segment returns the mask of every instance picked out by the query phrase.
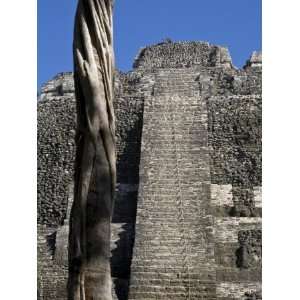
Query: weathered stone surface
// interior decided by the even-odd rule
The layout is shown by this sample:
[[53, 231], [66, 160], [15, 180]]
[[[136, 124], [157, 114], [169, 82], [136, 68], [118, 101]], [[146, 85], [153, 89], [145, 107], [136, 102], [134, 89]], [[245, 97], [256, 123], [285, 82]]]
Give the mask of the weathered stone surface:
[[[261, 67], [258, 53], [252, 57], [243, 69], [238, 70], [233, 67], [227, 50], [207, 43], [168, 43], [145, 48], [136, 60], [134, 70], [126, 74], [116, 72], [115, 89], [115, 100], [117, 147], [117, 167], [118, 179], [112, 241], [112, 275], [114, 279], [114, 298], [124, 300], [130, 299], [141, 300], [160, 299], [164, 300], [199, 299], [237, 300], [258, 299], [261, 294], [261, 130]], [[66, 279], [62, 241], [68, 222], [69, 191], [72, 179], [74, 154], [68, 154], [66, 145], [74, 139], [70, 132], [75, 126], [75, 106], [68, 89], [56, 89], [64, 80], [71, 81], [71, 74], [61, 74], [43, 88], [38, 105], [39, 129], [39, 148], [48, 150], [39, 151], [39, 172], [42, 176], [38, 186], [39, 238], [39, 293], [43, 299], [65, 299], [63, 289]], [[62, 140], [56, 141], [61, 132], [68, 132]], [[62, 176], [66, 164], [69, 178]], [[50, 147], [53, 139], [58, 147]], [[62, 149], [59, 155], [56, 149]]]
[[262, 255], [262, 234], [261, 230], [250, 230], [246, 231], [240, 231], [238, 234], [238, 239], [240, 246], [236, 253], [237, 257], [237, 266], [240, 268], [244, 268], [246, 269], [256, 267], [261, 265]]
[[153, 46], [142, 48], [134, 63], [135, 68], [155, 69], [160, 68], [188, 68], [193, 66], [206, 67], [216, 67], [221, 66], [230, 68], [232, 64], [231, 58], [227, 48], [219, 47], [210, 44], [206, 42], [178, 42], [173, 43], [167, 41]]
[[74, 93], [72, 96], [62, 96], [46, 93], [41, 96], [44, 100], [38, 101], [38, 125], [37, 132], [38, 138], [37, 145], [38, 151], [37, 155], [38, 159], [37, 163], [38, 169], [37, 188], [38, 200], [38, 223], [53, 226], [57, 226], [62, 225], [66, 217], [69, 192], [68, 188], [73, 179], [74, 171], [73, 165], [75, 154], [75, 130], [76, 126]]
[[74, 93], [75, 89], [74, 84], [74, 80], [73, 73], [71, 72], [64, 72], [58, 74], [51, 80], [44, 84], [41, 88], [41, 89], [40, 93], [38, 97], [38, 101], [48, 100], [50, 97], [63, 96], [67, 96], [74, 97]]
[[260, 52], [254, 51], [251, 56], [249, 60], [247, 61], [246, 66], [247, 67], [256, 67], [261, 68], [262, 64], [262, 53]]
[[[234, 299], [245, 300], [256, 299], [251, 297], [250, 295], [254, 295], [256, 291], [261, 290], [261, 283], [259, 282], [255, 283], [232, 283], [226, 282], [228, 283], [222, 283], [218, 284], [217, 289], [217, 293], [218, 299]], [[246, 298], [249, 297], [251, 298]]]

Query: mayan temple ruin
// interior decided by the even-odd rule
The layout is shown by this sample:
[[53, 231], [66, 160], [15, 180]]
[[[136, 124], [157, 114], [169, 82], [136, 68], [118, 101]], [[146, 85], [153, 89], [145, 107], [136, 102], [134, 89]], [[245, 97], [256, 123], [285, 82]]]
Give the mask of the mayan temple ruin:
[[[262, 64], [261, 53], [254, 51], [242, 69], [234, 67], [228, 49], [205, 42], [165, 42], [141, 49], [134, 62], [132, 71], [125, 73], [115, 71], [115, 95], [114, 106], [116, 117], [117, 157], [117, 182], [114, 214], [112, 224], [111, 261], [114, 300], [248, 300], [261, 299], [261, 151], [261, 84]], [[67, 300], [68, 262], [68, 241], [70, 214], [73, 199], [76, 115], [73, 73], [60, 73], [42, 87], [37, 103], [38, 117], [38, 300]]]

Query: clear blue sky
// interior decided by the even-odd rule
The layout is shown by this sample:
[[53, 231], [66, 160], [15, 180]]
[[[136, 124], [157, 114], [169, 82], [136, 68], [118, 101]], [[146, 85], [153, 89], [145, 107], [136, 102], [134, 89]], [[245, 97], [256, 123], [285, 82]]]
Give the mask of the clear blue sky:
[[[115, 0], [114, 29], [116, 62], [117, 68], [123, 71], [127, 71], [131, 69], [134, 58], [141, 47], [157, 43], [168, 37], [175, 41], [186, 41], [190, 40], [201, 41], [207, 41], [213, 44], [228, 46], [234, 63], [238, 67], [242, 67], [253, 50], [261, 50], [261, 0], [150, 0]], [[38, 0], [38, 87], [59, 72], [72, 70], [72, 42], [74, 18], [77, 0]]]

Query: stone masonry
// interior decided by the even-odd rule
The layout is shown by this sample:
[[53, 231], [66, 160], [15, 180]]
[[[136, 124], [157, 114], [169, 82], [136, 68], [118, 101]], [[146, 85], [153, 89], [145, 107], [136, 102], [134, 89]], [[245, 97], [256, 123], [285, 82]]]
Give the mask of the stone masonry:
[[[117, 123], [117, 179], [116, 204], [113, 220], [112, 255], [111, 261], [115, 300], [181, 299], [234, 300], [261, 299], [261, 89], [261, 54], [255, 51], [242, 69], [237, 69], [233, 66], [228, 49], [202, 42], [167, 42], [141, 49], [134, 63], [134, 69], [126, 74], [116, 71], [115, 90], [115, 107]], [[49, 300], [66, 300], [68, 222], [73, 193], [73, 166], [75, 150], [74, 138], [76, 128], [74, 88], [72, 73], [61, 73], [42, 87], [38, 103], [38, 299]]]

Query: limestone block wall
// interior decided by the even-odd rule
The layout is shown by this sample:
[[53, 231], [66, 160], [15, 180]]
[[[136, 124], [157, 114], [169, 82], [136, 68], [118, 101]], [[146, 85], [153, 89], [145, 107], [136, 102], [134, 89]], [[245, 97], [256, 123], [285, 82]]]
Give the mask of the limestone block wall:
[[37, 189], [38, 195], [38, 223], [53, 226], [63, 225], [63, 221], [66, 217], [68, 193], [68, 187], [72, 180], [73, 176], [73, 164], [75, 153], [75, 130], [76, 126], [75, 113], [75, 102], [74, 97], [68, 96], [55, 97], [51, 96], [47, 99], [39, 101], [37, 110], [38, 122], [37, 134], [38, 136], [37, 146], [38, 150], [38, 163]]
[[210, 129], [210, 143], [214, 150], [211, 155], [212, 161], [212, 176], [214, 183], [225, 184], [233, 184], [237, 186], [261, 186], [261, 95], [251, 95], [247, 96], [241, 95], [235, 95], [233, 96], [219, 96], [211, 97], [208, 101], [208, 105], [210, 113], [209, 123]]
[[[144, 48], [137, 57], [132, 71], [125, 74], [116, 71], [115, 90], [115, 108], [117, 124], [117, 185], [112, 237], [112, 275], [114, 279], [113, 295], [115, 300], [185, 299], [238, 300], [261, 299], [261, 81], [261, 53], [254, 52], [243, 69], [238, 70], [233, 66], [227, 49], [201, 42], [189, 42], [179, 43], [166, 42]], [[67, 240], [70, 209], [72, 203], [73, 167], [75, 152], [74, 136], [76, 127], [74, 89], [72, 73], [61, 73], [43, 86], [38, 103], [38, 299], [66, 300], [67, 262]]]
[[[239, 70], [236, 75], [231, 75], [232, 82], [226, 92], [216, 93], [207, 99], [209, 115], [208, 119], [210, 152], [211, 189], [212, 209], [215, 222], [216, 294], [217, 298], [229, 300], [238, 299], [261, 299], [261, 259], [262, 255], [261, 214], [261, 83], [257, 84], [261, 79], [261, 69], [259, 65], [251, 66], [249, 62], [244, 70]], [[233, 82], [238, 81], [238, 85]]]

